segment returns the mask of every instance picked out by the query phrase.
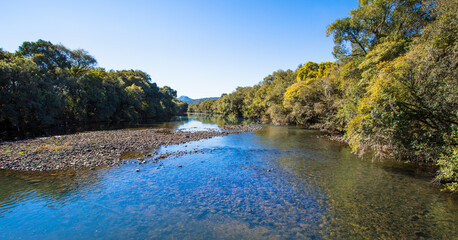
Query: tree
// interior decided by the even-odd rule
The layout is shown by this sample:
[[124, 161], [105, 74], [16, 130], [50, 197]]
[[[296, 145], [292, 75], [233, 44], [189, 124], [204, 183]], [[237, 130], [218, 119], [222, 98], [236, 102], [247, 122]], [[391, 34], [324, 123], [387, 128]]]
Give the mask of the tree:
[[90, 122], [127, 120], [132, 121], [140, 121], [146, 119], [165, 120], [185, 108], [185, 104], [176, 100], [176, 91], [168, 87], [160, 89], [151, 80], [147, 73], [137, 70], [107, 71], [102, 68], [96, 68], [97, 61], [83, 49], [71, 50], [61, 45], [55, 45], [47, 41], [39, 40], [35, 42], [24, 42], [14, 54], [0, 50], [0, 116], [1, 130], [8, 131], [15, 129], [17, 133], [34, 128], [38, 129], [46, 127], [72, 123], [81, 124]]
[[51, 125], [56, 123], [56, 118], [63, 107], [63, 97], [46, 79], [40, 72], [35, 63], [29, 59], [16, 57], [0, 60], [0, 121], [4, 130], [10, 128], [15, 128], [19, 131], [24, 130], [26, 126], [35, 126]]
[[19, 51], [15, 54], [22, 57], [23, 57], [32, 59], [37, 65], [41, 69], [45, 72], [52, 72], [56, 68], [67, 69], [71, 69], [71, 63], [69, 60], [71, 56], [71, 51], [61, 45], [55, 45], [48, 41], [40, 40], [36, 42], [25, 42], [19, 47]]
[[[411, 0], [360, 0], [358, 8], [350, 12], [350, 17], [339, 19], [329, 26], [327, 30], [327, 36], [332, 35], [335, 43], [334, 52], [336, 58], [341, 59], [349, 55], [361, 55], [365, 56], [372, 47], [389, 39], [408, 39], [418, 35], [424, 26], [433, 20], [431, 13], [434, 7], [433, 1]], [[350, 50], [347, 49], [347, 43], [350, 43]]]

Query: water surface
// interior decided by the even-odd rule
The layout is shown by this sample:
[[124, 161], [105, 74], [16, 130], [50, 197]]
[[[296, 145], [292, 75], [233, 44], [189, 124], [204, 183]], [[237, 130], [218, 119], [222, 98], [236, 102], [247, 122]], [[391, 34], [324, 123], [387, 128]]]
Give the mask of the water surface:
[[[198, 149], [204, 152], [171, 157], [156, 163], [139, 165], [133, 162], [117, 167], [35, 173], [0, 170], [0, 232], [3, 239], [84, 239], [88, 238], [141, 239], [308, 239], [338, 238], [395, 239], [414, 238], [455, 239], [458, 234], [458, 200], [452, 196], [441, 192], [429, 183], [431, 179], [423, 170], [408, 164], [357, 158], [345, 145], [322, 138], [319, 132], [293, 127], [267, 126], [258, 132], [220, 137], [179, 145], [164, 147], [161, 152], [189, 151]], [[218, 128], [216, 119], [199, 116], [193, 116], [160, 125], [187, 131]]]

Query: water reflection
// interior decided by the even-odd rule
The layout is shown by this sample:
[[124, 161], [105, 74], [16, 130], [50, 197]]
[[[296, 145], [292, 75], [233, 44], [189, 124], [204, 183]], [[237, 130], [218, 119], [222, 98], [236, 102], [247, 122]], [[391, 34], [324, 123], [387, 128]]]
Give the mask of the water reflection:
[[252, 119], [239, 118], [235, 117], [228, 117], [220, 115], [213, 115], [194, 113], [192, 113], [187, 115], [188, 119], [196, 120], [201, 122], [204, 124], [215, 124], [219, 126], [239, 124], [259, 124], [260, 122], [256, 120]]
[[186, 114], [186, 116], [178, 116], [173, 118], [169, 121], [165, 122], [159, 122], [150, 120], [146, 120], [140, 123], [136, 122], [121, 122], [111, 123], [109, 122], [93, 123], [82, 125], [71, 125], [59, 126], [51, 128], [39, 128], [27, 131], [21, 132], [17, 132], [16, 130], [8, 131], [0, 133], [0, 140], [14, 140], [48, 136], [69, 134], [73, 134], [79, 132], [85, 132], [106, 130], [129, 129], [154, 128], [165, 128], [174, 129], [190, 120], [188, 118]]
[[[345, 145], [329, 141], [321, 137], [319, 132], [292, 127], [279, 127], [269, 126], [252, 134], [232, 135], [161, 148], [160, 152], [188, 151], [198, 149], [204, 152], [171, 157], [154, 164], [137, 165], [131, 162], [120, 167], [89, 169], [72, 172], [55, 172], [34, 174], [12, 171], [0, 170], [0, 231], [3, 239], [34, 238], [91, 238], [142, 239], [146, 238], [169, 239], [183, 238], [200, 239], [289, 239], [354, 238], [417, 238], [452, 239], [457, 235], [458, 205], [456, 200], [429, 185], [429, 178], [408, 166], [398, 163], [356, 158]], [[214, 117], [192, 115], [188, 117], [182, 117], [161, 126], [176, 129], [194, 129], [216, 128], [228, 122]]]
[[[213, 115], [194, 113], [190, 113], [185, 117], [183, 116], [174, 118], [173, 122], [181, 123], [177, 126], [173, 128], [177, 129], [177, 130], [194, 132], [199, 131], [220, 131], [222, 126], [226, 125], [243, 124], [259, 124], [259, 122], [255, 120], [251, 119], [238, 118], [234, 117], [227, 117], [220, 115]], [[171, 127], [170, 125], [165, 127]]]
[[189, 121], [176, 127], [177, 130], [189, 132], [206, 131], [221, 131], [217, 124], [205, 124], [200, 121], [192, 119], [189, 120]]
[[37, 200], [46, 202], [46, 206], [53, 206], [53, 204], [65, 204], [66, 202], [75, 200], [75, 197], [79, 198], [84, 197], [84, 193], [94, 188], [94, 184], [98, 183], [99, 177], [98, 172], [105, 168], [101, 167], [97, 172], [90, 169], [82, 169], [78, 171], [72, 170], [41, 172], [32, 172], [8, 170], [0, 170], [0, 218], [4, 217], [5, 212], [14, 210], [14, 208], [18, 207], [24, 202]]
[[356, 158], [345, 145], [329, 141], [318, 137], [319, 133], [296, 128], [289, 128], [286, 132], [282, 128], [268, 127], [259, 134], [263, 141], [286, 150], [291, 149], [303, 149], [289, 156], [276, 159], [283, 168], [291, 173], [306, 184], [314, 183], [328, 198], [327, 204], [326, 233], [335, 238], [347, 238], [392, 239], [396, 238], [407, 239], [416, 238], [451, 239], [456, 236], [458, 219], [458, 206], [456, 200], [450, 195], [441, 193], [435, 188], [429, 184], [431, 169], [422, 169], [415, 165], [390, 161], [375, 161], [369, 158], [363, 159]]

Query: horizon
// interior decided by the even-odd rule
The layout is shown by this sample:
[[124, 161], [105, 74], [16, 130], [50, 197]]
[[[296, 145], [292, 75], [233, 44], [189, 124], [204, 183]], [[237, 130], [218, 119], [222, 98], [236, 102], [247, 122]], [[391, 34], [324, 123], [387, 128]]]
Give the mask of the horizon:
[[[34, 42], [41, 39], [73, 49], [84, 49], [98, 61], [97, 66], [107, 69], [120, 70], [139, 69], [150, 75], [152, 81], [161, 86], [169, 86], [178, 91], [177, 96], [187, 96], [193, 99], [220, 96], [224, 93], [232, 93], [237, 87], [251, 86], [260, 82], [267, 76], [277, 70], [295, 69], [299, 65], [311, 61], [318, 62], [335, 61], [331, 53], [334, 45], [332, 39], [326, 36], [326, 27], [339, 18], [348, 16], [350, 10], [359, 6], [357, 1], [330, 0], [317, 2], [287, 1], [233, 1], [229, 2], [217, 1], [156, 1], [152, 2], [139, 0], [132, 3], [100, 1], [90, 2], [85, 0], [78, 2], [40, 1], [13, 1], [0, 3], [5, 13], [0, 17], [5, 38], [0, 39], [0, 48], [9, 52], [15, 52], [24, 41]], [[16, 19], [13, 23], [8, 19]]]

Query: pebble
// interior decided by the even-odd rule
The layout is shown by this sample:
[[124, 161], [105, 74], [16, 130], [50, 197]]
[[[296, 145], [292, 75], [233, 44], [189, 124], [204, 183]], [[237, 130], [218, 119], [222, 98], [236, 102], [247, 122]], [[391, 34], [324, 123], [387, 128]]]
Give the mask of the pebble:
[[[177, 145], [185, 143], [214, 137], [253, 131], [261, 129], [261, 126], [245, 125], [227, 125], [223, 127], [224, 131], [220, 132], [215, 131], [195, 132], [191, 133], [187, 132], [175, 131], [168, 129], [142, 129], [98, 131], [50, 137], [44, 137], [19, 141], [3, 142], [0, 145], [0, 169], [9, 169], [31, 171], [46, 171], [58, 169], [72, 168], [91, 167], [103, 165], [114, 166], [127, 162], [120, 158], [121, 154], [127, 152], [140, 152], [151, 151], [147, 149], [157, 149], [163, 145], [165, 149], [167, 144]], [[182, 151], [178, 153], [170, 153], [158, 155], [150, 153], [145, 153], [145, 156], [150, 157], [156, 156], [153, 162], [171, 156], [180, 156], [191, 153], [205, 153], [199, 149], [192, 151]], [[146, 163], [143, 157], [137, 159], [139, 163]], [[59, 138], [58, 142], [55, 138]]]

